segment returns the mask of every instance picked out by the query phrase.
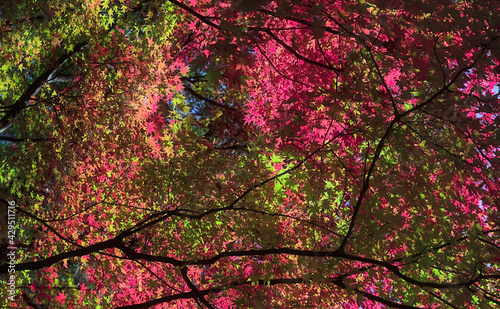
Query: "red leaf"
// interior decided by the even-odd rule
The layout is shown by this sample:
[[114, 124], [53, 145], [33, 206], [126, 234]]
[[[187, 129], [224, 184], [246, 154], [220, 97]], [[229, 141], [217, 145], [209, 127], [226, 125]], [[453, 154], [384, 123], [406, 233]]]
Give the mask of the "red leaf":
[[65, 303], [66, 296], [64, 296], [66, 295], [60, 292], [58, 292], [58, 296], [55, 297], [56, 301], [61, 304]]

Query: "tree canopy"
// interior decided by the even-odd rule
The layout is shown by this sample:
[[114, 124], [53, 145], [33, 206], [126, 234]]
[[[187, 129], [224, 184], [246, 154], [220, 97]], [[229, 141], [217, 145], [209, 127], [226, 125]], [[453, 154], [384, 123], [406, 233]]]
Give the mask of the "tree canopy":
[[[16, 232], [3, 235], [0, 266], [3, 295], [10, 295], [8, 281], [14, 278], [15, 296], [3, 298], [3, 306], [25, 308], [500, 308], [500, 94], [500, 8], [496, 0], [451, 0], [429, 1], [371, 0], [352, 1], [266, 0], [18, 0], [0, 2], [0, 195], [3, 218], [9, 205], [15, 204], [15, 219], [8, 223]], [[15, 273], [8, 268], [14, 251]]]

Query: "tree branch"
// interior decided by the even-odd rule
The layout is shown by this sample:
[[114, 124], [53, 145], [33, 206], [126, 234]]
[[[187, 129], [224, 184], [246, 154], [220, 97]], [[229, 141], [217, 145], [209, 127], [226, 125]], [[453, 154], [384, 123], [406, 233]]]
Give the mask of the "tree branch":
[[200, 292], [194, 284], [192, 283], [187, 274], [188, 269], [187, 267], [183, 267], [180, 271], [183, 278], [186, 283], [191, 290], [197, 294], [198, 294], [198, 298], [202, 304], [204, 304], [207, 308], [212, 309], [216, 309], [215, 307], [210, 304]]
[[38, 93], [45, 83], [54, 78], [55, 73], [57, 72], [63, 63], [64, 63], [71, 57], [80, 51], [87, 46], [87, 42], [82, 42], [74, 47], [72, 51], [58, 58], [56, 62], [36, 79], [33, 82], [26, 90], [9, 109], [5, 114], [0, 120], [0, 133], [4, 132], [8, 127], [10, 123], [10, 118], [16, 117], [28, 104], [30, 99]]
[[187, 85], [184, 85], [185, 90], [191, 94], [195, 97], [206, 102], [206, 103], [228, 110], [235, 111], [237, 110], [233, 107], [227, 106], [223, 104], [217, 102], [211, 99], [204, 96], [197, 92], [193, 89]]

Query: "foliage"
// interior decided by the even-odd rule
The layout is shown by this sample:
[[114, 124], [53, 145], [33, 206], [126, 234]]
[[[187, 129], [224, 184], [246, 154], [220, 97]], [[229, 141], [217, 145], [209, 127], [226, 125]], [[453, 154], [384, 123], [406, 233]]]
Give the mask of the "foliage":
[[[16, 202], [17, 301], [4, 300], [4, 304], [16, 308], [147, 308], [305, 308], [309, 307], [360, 308], [500, 308], [500, 215], [500, 145], [498, 88], [500, 83], [500, 9], [494, 1], [311, 1], [299, 0], [187, 1], [93, 0], [89, 1], [31, 0], [0, 4], [0, 105], [1, 200]], [[3, 284], [9, 277], [3, 245], [1, 272]]]

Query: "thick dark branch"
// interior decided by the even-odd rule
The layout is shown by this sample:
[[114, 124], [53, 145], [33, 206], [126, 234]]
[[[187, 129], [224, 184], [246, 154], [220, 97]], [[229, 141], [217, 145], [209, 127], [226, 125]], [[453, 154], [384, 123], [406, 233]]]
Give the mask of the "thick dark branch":
[[[283, 254], [297, 256], [310, 257], [337, 258], [365, 263], [369, 265], [378, 265], [390, 271], [399, 278], [408, 283], [416, 285], [420, 287], [426, 287], [442, 289], [453, 289], [461, 287], [466, 287], [483, 280], [496, 280], [500, 279], [500, 275], [481, 275], [464, 282], [458, 283], [443, 283], [423, 282], [404, 275], [400, 270], [400, 266], [395, 265], [391, 263], [373, 259], [351, 255], [340, 250], [330, 251], [322, 251], [304, 250], [288, 248], [278, 248], [249, 250], [231, 251], [222, 252], [208, 259], [190, 260], [184, 261], [169, 257], [151, 255], [143, 253], [139, 253], [126, 246], [123, 242], [124, 238], [130, 236], [134, 232], [130, 229], [123, 232], [116, 237], [112, 239], [83, 248], [59, 254], [40, 261], [17, 264], [15, 270], [33, 270], [47, 267], [68, 258], [86, 255], [111, 248], [117, 248], [126, 254], [128, 259], [137, 260], [139, 259], [151, 262], [160, 262], [169, 264], [175, 266], [184, 267], [190, 265], [202, 265], [209, 266], [214, 264], [223, 258], [232, 257], [259, 256], [263, 256]], [[0, 274], [6, 274], [8, 270], [7, 263], [0, 267]]]
[[[56, 255], [43, 260], [32, 262], [23, 263], [16, 265], [16, 270], [39, 269], [50, 266], [56, 263], [68, 258], [86, 255], [111, 248], [118, 248], [128, 256], [133, 259], [143, 259], [148, 260], [153, 256], [140, 255], [124, 245], [122, 242], [123, 239], [147, 227], [152, 226], [172, 216], [185, 217], [195, 219], [200, 219], [213, 213], [230, 210], [233, 210], [235, 205], [245, 198], [249, 194], [257, 188], [263, 186], [268, 183], [301, 167], [304, 163], [339, 137], [346, 134], [340, 133], [304, 158], [291, 168], [267, 179], [249, 188], [239, 196], [227, 207], [208, 210], [198, 215], [188, 213], [181, 210], [171, 210], [164, 212], [155, 214], [144, 220], [136, 224], [135, 226], [124, 231], [114, 238], [109, 240], [86, 247]], [[153, 257], [160, 258], [158, 261], [171, 264], [175, 266], [183, 266], [193, 264], [190, 262], [185, 262], [167, 257]], [[5, 264], [0, 266], [0, 274], [5, 274], [8, 270], [7, 265]], [[215, 260], [224, 257], [222, 256]]]
[[[108, 249], [113, 248], [118, 248], [123, 245], [122, 240], [134, 233], [129, 229], [127, 229], [114, 238], [101, 242], [88, 246], [54, 255], [50, 257], [33, 262], [29, 262], [16, 264], [16, 271], [25, 270], [35, 270], [45, 268], [69, 258], [75, 257], [79, 257], [87, 255]], [[8, 274], [8, 265], [3, 263], [0, 267], [0, 274]], [[59, 234], [55, 230], [51, 229], [54, 233]]]
[[[24, 263], [16, 264], [16, 271], [29, 270], [35, 270], [45, 268], [50, 266], [54, 264], [69, 258], [75, 257], [79, 257], [87, 255], [103, 250], [110, 248], [116, 247], [120, 240], [117, 237], [112, 239], [82, 248], [66, 252], [49, 257], [45, 259], [34, 262], [28, 262]], [[8, 264], [4, 264], [0, 266], [0, 274], [8, 274]]]
[[[246, 285], [258, 285], [267, 286], [282, 285], [305, 284], [310, 284], [310, 281], [305, 280], [302, 278], [280, 278], [282, 279], [258, 280], [252, 281], [248, 279], [229, 283], [224, 286], [215, 287], [203, 290], [180, 293], [163, 297], [139, 304], [117, 307], [123, 309], [128, 309], [149, 308], [155, 305], [181, 299], [196, 299], [198, 294], [205, 296], [210, 294], [217, 293], [224, 290], [231, 289]], [[420, 308], [397, 303], [355, 288], [354, 291], [366, 298], [394, 308], [411, 309]], [[326, 281], [322, 284], [333, 284], [343, 289], [347, 289], [348, 287], [343, 281], [343, 277], [335, 277], [324, 280]]]
[[204, 290], [200, 290], [198, 293], [193, 291], [175, 294], [159, 298], [146, 302], [142, 303], [124, 306], [116, 307], [116, 309], [139, 309], [150, 308], [158, 304], [169, 302], [176, 300], [185, 299], [196, 299], [200, 294], [204, 296], [209, 294], [216, 293], [223, 291], [224, 287], [220, 287], [214, 288]]
[[120, 248], [130, 259], [141, 259], [150, 262], [161, 262], [170, 264], [176, 266], [199, 265], [209, 266], [216, 263], [223, 258], [234, 257], [240, 257], [278, 255], [288, 255], [308, 257], [338, 258], [353, 261], [363, 262], [367, 264], [380, 266], [390, 271], [400, 279], [408, 283], [416, 285], [420, 287], [426, 287], [442, 289], [450, 289], [469, 286], [474, 283], [484, 280], [496, 279], [500, 279], [500, 275], [481, 275], [464, 282], [458, 283], [443, 283], [425, 282], [414, 279], [404, 274], [400, 271], [400, 267], [391, 263], [373, 259], [348, 254], [339, 250], [331, 251], [324, 251], [304, 250], [288, 248], [257, 249], [251, 250], [229, 251], [222, 252], [208, 259], [190, 260], [183, 261], [168, 257], [158, 256], [142, 253], [138, 253], [122, 245]]
[[209, 266], [214, 264], [224, 258], [233, 257], [263, 256], [280, 254], [309, 257], [321, 257], [336, 258], [348, 257], [348, 255], [338, 251], [315, 251], [285, 248], [260, 249], [222, 252], [208, 259], [190, 260], [183, 261], [168, 257], [152, 255], [144, 253], [139, 253], [134, 251], [129, 248], [122, 245], [118, 248], [123, 251], [130, 259], [141, 259], [150, 262], [158, 262], [167, 263], [175, 266], [198, 265], [202, 265]]
[[153, 261], [158, 262], [169, 264], [175, 266], [181, 266], [183, 267], [189, 264], [188, 263], [174, 258], [162, 256], [155, 256], [143, 253], [139, 253], [131, 249], [121, 242], [115, 246], [120, 250], [126, 255], [128, 259], [135, 260]]

